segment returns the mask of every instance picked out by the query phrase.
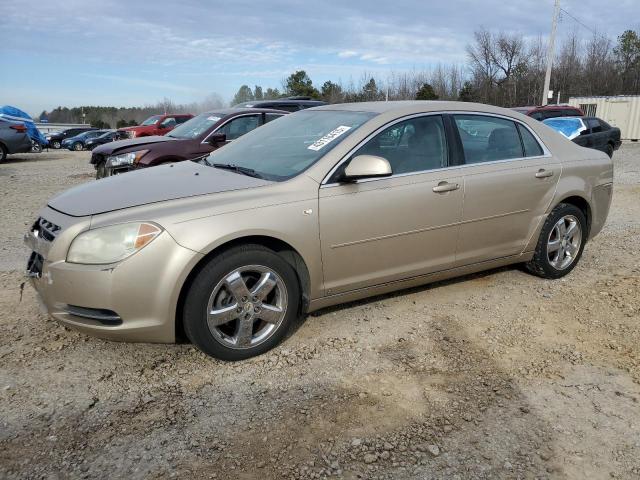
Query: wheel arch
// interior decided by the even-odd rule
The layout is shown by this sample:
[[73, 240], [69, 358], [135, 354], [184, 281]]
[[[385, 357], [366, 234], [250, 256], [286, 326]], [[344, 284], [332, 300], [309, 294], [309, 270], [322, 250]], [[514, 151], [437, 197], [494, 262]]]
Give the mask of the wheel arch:
[[580, 209], [583, 213], [587, 221], [587, 227], [586, 238], [588, 238], [591, 227], [592, 219], [592, 208], [590, 202], [583, 195], [577, 194], [568, 194], [562, 198], [554, 204], [551, 210], [561, 203], [570, 204]]
[[299, 283], [302, 295], [302, 301], [300, 305], [301, 313], [306, 311], [310, 301], [310, 276], [308, 268], [301, 254], [290, 244], [276, 237], [267, 235], [248, 235], [228, 240], [214, 248], [201, 258], [188, 274], [180, 289], [175, 314], [175, 333], [176, 339], [185, 337], [183, 323], [184, 302], [188, 291], [194, 278], [211, 259], [232, 248], [243, 245], [260, 245], [270, 249], [282, 256], [293, 268]]

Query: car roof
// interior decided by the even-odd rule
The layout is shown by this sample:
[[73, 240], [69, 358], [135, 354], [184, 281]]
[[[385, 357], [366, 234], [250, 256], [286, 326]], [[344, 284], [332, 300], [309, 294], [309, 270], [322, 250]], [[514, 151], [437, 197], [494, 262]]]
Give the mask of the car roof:
[[258, 100], [243, 102], [233, 106], [236, 107], [242, 107], [247, 105], [254, 106], [258, 106], [262, 104], [274, 104], [272, 103], [295, 105], [325, 105], [328, 103], [320, 100], [302, 99], [281, 98], [283, 99], [274, 99]]
[[519, 114], [510, 109], [477, 103], [468, 102], [446, 101], [424, 101], [414, 100], [412, 101], [391, 101], [365, 102], [334, 104], [315, 107], [312, 110], [356, 111], [378, 113], [404, 113], [409, 114], [427, 112], [452, 111], [492, 113], [511, 116]]
[[204, 115], [227, 116], [236, 114], [259, 113], [279, 113], [277, 114], [291, 113], [287, 111], [269, 108], [258, 108], [236, 107], [230, 107], [230, 108], [211, 110], [213, 111], [204, 112], [199, 115]]

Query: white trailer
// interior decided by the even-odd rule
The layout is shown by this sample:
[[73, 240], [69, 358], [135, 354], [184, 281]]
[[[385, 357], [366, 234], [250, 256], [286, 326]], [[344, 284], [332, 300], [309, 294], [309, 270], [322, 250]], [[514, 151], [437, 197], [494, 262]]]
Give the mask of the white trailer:
[[640, 138], [640, 95], [634, 96], [620, 95], [622, 96], [570, 97], [568, 104], [581, 108], [585, 115], [598, 117], [621, 130], [621, 139], [626, 140], [638, 141]]

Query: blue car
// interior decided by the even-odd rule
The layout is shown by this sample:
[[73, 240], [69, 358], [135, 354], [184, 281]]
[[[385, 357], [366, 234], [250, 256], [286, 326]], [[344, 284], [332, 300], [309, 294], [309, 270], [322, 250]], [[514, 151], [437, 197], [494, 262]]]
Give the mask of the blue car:
[[67, 138], [62, 141], [62, 148], [66, 148], [73, 151], [80, 151], [85, 149], [86, 143], [89, 140], [97, 137], [103, 134], [108, 132], [110, 130], [91, 130], [79, 134], [73, 137]]

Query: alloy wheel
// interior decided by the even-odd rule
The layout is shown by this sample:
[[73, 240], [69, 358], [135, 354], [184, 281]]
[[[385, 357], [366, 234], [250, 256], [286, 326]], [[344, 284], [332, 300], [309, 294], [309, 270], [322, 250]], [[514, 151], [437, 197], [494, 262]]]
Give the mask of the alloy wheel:
[[579, 220], [574, 215], [567, 215], [560, 218], [555, 224], [551, 230], [547, 243], [547, 252], [549, 264], [557, 270], [563, 270], [569, 267], [575, 260], [579, 253], [582, 242], [582, 231]]
[[287, 309], [287, 292], [284, 282], [277, 273], [268, 267], [257, 265], [249, 265], [234, 270], [223, 277], [214, 288], [210, 296], [207, 308], [207, 322], [209, 330], [217, 341], [230, 348], [243, 349], [254, 347], [262, 343], [272, 336], [283, 322]]

